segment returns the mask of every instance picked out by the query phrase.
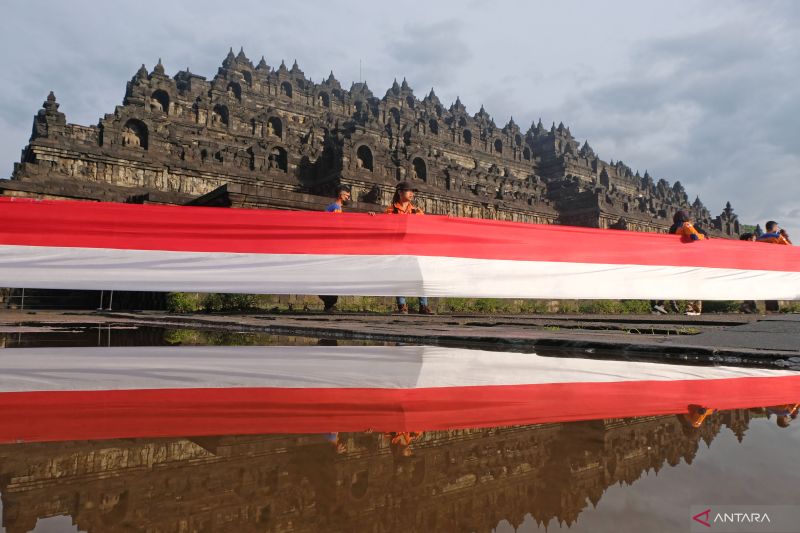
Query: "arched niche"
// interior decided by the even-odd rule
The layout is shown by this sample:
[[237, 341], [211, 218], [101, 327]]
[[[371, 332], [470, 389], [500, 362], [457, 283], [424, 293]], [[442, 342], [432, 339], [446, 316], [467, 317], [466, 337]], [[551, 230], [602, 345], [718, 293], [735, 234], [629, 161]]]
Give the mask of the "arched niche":
[[358, 168], [362, 168], [369, 171], [373, 171], [374, 165], [372, 152], [368, 146], [362, 145], [357, 149], [356, 158], [356, 163]]
[[268, 136], [274, 136], [282, 139], [282, 134], [283, 126], [282, 122], [280, 118], [275, 116], [271, 116], [267, 121], [266, 126], [266, 132]]
[[277, 169], [286, 172], [288, 169], [288, 156], [286, 150], [281, 147], [277, 146], [270, 149], [269, 161], [269, 165], [270, 169]]
[[158, 89], [152, 93], [150, 101], [150, 107], [151, 111], [156, 111], [165, 113], [169, 114], [170, 102], [170, 98], [168, 93], [162, 89]]
[[214, 106], [211, 116], [211, 126], [229, 126], [229, 112], [227, 107], [219, 104]]
[[227, 87], [227, 93], [229, 97], [238, 101], [241, 102], [241, 98], [242, 94], [241, 86], [236, 82], [230, 82]]
[[148, 128], [143, 122], [137, 119], [129, 119], [122, 128], [122, 145], [126, 147], [148, 149]]
[[415, 157], [412, 162], [412, 177], [423, 181], [427, 181], [427, 166], [425, 161], [419, 157]]

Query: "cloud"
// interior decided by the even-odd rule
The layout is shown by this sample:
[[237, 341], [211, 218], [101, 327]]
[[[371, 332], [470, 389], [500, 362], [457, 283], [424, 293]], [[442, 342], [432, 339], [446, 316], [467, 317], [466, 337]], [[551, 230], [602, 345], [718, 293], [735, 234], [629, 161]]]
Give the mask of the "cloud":
[[784, 224], [800, 233], [800, 221], [796, 207], [800, 192], [799, 168], [800, 106], [800, 70], [790, 66], [800, 64], [800, 39], [796, 30], [798, 17], [774, 17], [774, 13], [754, 13], [692, 33], [639, 41], [630, 55], [630, 66], [610, 81], [602, 81], [581, 91], [573, 91], [555, 111], [573, 123], [572, 132], [588, 138], [596, 150], [606, 158], [622, 159], [636, 168], [647, 169], [657, 177], [680, 180], [690, 192], [700, 194], [713, 214], [721, 211], [725, 200], [731, 200], [744, 222], [763, 223], [768, 218], [782, 219]]
[[388, 42], [386, 46], [386, 54], [392, 61], [391, 67], [396, 72], [401, 72], [410, 80], [427, 85], [434, 85], [436, 81], [445, 81], [444, 85], [449, 85], [459, 72], [463, 71], [473, 55], [468, 44], [462, 37], [464, 23], [456, 19], [447, 19], [426, 24], [405, 24], [401, 36]]

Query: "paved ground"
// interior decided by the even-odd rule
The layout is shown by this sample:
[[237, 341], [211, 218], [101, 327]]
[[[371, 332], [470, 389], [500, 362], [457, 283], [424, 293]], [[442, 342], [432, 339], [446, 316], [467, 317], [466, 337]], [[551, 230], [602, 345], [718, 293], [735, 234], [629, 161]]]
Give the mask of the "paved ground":
[[707, 315], [696, 317], [673, 315], [662, 316], [556, 315], [509, 316], [459, 315], [422, 316], [416, 315], [318, 314], [174, 315], [156, 312], [38, 312], [0, 311], [0, 331], [14, 331], [22, 325], [74, 322], [106, 322], [175, 325], [187, 327], [261, 331], [278, 334], [347, 339], [365, 339], [379, 341], [467, 346], [495, 349], [569, 352], [582, 355], [590, 353], [597, 357], [680, 360], [713, 360], [727, 363], [760, 364], [800, 367], [800, 315]]

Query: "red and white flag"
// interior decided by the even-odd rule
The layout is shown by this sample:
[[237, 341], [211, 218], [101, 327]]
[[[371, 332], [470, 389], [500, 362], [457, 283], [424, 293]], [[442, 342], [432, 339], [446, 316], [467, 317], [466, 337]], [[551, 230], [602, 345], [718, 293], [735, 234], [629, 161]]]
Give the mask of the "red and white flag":
[[446, 296], [517, 298], [762, 300], [800, 299], [800, 252], [794, 247], [716, 239], [686, 243], [679, 236], [584, 228], [432, 216], [368, 215], [54, 201], [0, 199], [0, 285], [9, 287], [291, 294]]
[[546, 357], [530, 354], [419, 346], [389, 347], [148, 347], [4, 349], [0, 358], [0, 442], [97, 439], [135, 437], [276, 433], [316, 433], [340, 431], [413, 431], [495, 426], [688, 413], [693, 405], [711, 409], [729, 409], [796, 404], [800, 395], [800, 373], [787, 370], [662, 364], [658, 363]]

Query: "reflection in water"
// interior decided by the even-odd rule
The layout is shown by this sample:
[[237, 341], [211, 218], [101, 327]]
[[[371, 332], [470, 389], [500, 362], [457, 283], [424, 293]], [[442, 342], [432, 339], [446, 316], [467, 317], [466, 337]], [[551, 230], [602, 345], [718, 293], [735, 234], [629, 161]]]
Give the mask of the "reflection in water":
[[516, 527], [525, 522], [574, 524], [581, 513], [590, 514], [608, 488], [618, 483], [629, 485], [648, 472], [683, 463], [691, 465], [703, 441], [708, 445], [727, 427], [740, 443], [754, 418], [775, 428], [774, 417], [797, 414], [797, 405], [715, 412], [707, 409], [700, 424], [694, 414], [532, 425], [502, 428], [419, 432], [377, 432], [150, 439], [0, 445], [0, 488], [3, 504], [3, 525], [9, 533], [30, 531], [39, 519], [68, 514], [79, 529], [92, 532], [141, 531], [490, 531], [504, 520]]
[[278, 345], [369, 345], [384, 344], [372, 341], [321, 339], [310, 337], [266, 334], [259, 332], [180, 328], [107, 323], [103, 324], [38, 324], [11, 326], [8, 332], [0, 332], [0, 348], [73, 347], [168, 346], [255, 346]]

